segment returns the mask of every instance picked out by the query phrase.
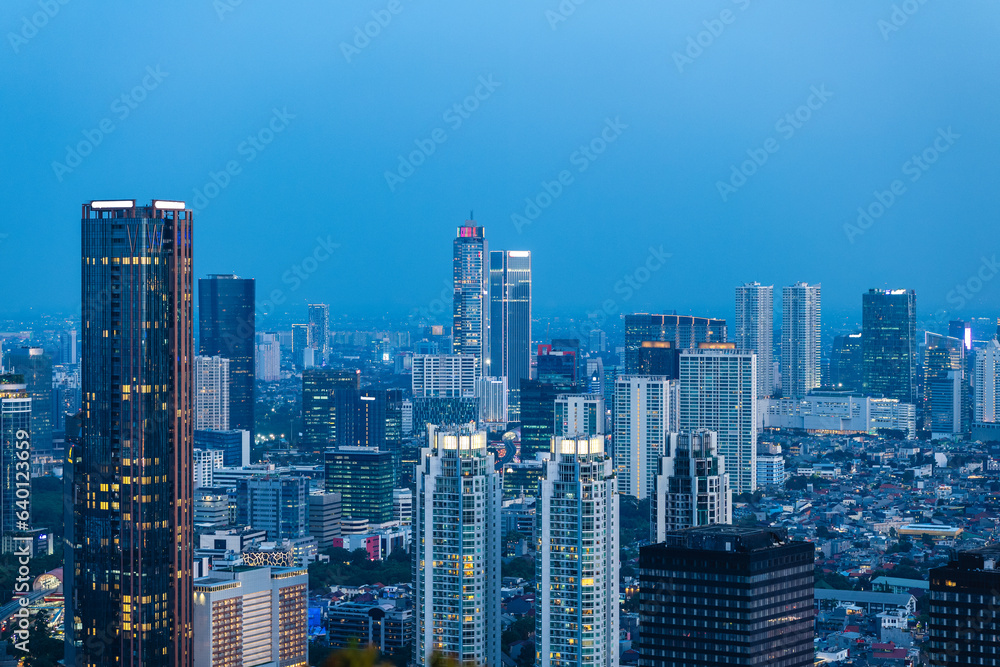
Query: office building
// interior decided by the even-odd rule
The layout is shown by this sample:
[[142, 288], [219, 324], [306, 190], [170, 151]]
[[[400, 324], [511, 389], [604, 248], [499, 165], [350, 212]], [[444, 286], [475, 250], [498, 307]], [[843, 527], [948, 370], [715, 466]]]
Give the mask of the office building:
[[503, 377], [482, 377], [476, 381], [476, 396], [479, 402], [479, 420], [488, 424], [494, 424], [504, 428], [508, 421], [508, 407], [507, 403], [508, 393], [507, 380]]
[[363, 519], [371, 523], [385, 523], [392, 520], [392, 493], [394, 486], [394, 466], [391, 452], [371, 447], [342, 446], [325, 453], [325, 488], [328, 493], [337, 493], [341, 495], [342, 515], [345, 519]]
[[969, 421], [966, 417], [968, 407], [965, 377], [966, 361], [964, 339], [925, 332], [923, 391], [923, 407], [924, 429], [931, 432], [932, 438], [951, 438], [968, 431]]
[[679, 430], [707, 429], [717, 432], [719, 453], [725, 457], [726, 467], [734, 493], [753, 492], [756, 488], [756, 469], [758, 418], [756, 388], [756, 357], [754, 353], [737, 350], [732, 344], [702, 344], [699, 349], [682, 351], [680, 361]]
[[[32, 449], [31, 432], [32, 400], [23, 376], [19, 374], [2, 374], [0, 378], [0, 537], [16, 532], [25, 532], [31, 527], [31, 488], [28, 479]], [[19, 479], [18, 472], [23, 473]]]
[[848, 334], [839, 335], [834, 338], [830, 359], [830, 379], [829, 384], [832, 389], [842, 391], [861, 392], [863, 388], [863, 363], [862, 332], [853, 332]]
[[225, 431], [230, 429], [230, 360], [217, 356], [196, 356], [194, 360], [195, 414], [195, 430]]
[[773, 344], [773, 286], [753, 282], [736, 287], [735, 310], [735, 330], [734, 340], [737, 350], [752, 351], [757, 355], [758, 380], [758, 398], [768, 398], [774, 394]]
[[7, 368], [12, 373], [22, 375], [29, 394], [32, 399], [32, 430], [32, 450], [37, 451], [51, 450], [53, 445], [53, 374], [51, 358], [41, 347], [21, 347], [12, 349], [8, 355]]
[[679, 357], [680, 349], [675, 347], [671, 341], [642, 341], [638, 351], [638, 365], [633, 374], [640, 375], [652, 375], [663, 376], [669, 379], [677, 379], [679, 375]]
[[975, 350], [974, 385], [974, 421], [978, 423], [992, 423], [1000, 421], [1000, 368], [1000, 344], [995, 338], [988, 341], [983, 348]]
[[639, 667], [727, 665], [767, 665], [771, 667], [811, 667], [814, 663], [814, 544], [789, 540], [784, 529], [760, 529], [721, 525], [713, 525], [666, 533], [665, 542], [640, 548], [640, 631], [636, 649], [640, 654]]
[[466, 398], [413, 398], [412, 403], [412, 422], [413, 434], [425, 434], [428, 425], [457, 424], [469, 423], [478, 419], [480, 407], [479, 399], [474, 397]]
[[413, 493], [411, 489], [407, 488], [398, 488], [393, 490], [392, 496], [393, 500], [393, 521], [397, 522], [401, 525], [407, 525], [413, 523]]
[[370, 647], [390, 656], [412, 648], [414, 622], [413, 609], [406, 600], [398, 599], [393, 601], [365, 602], [344, 602], [330, 606], [327, 611], [328, 644], [336, 650]]
[[624, 320], [625, 331], [624, 362], [623, 374], [641, 374], [639, 361], [640, 349], [644, 341], [653, 342], [670, 342], [674, 349], [691, 349], [702, 343], [716, 343], [727, 342], [726, 320], [699, 317], [670, 315], [654, 315], [642, 313], [626, 314]]
[[758, 487], [764, 487], [783, 488], [786, 477], [784, 467], [784, 458], [779, 454], [759, 454], [757, 458], [757, 479]]
[[478, 365], [480, 360], [471, 354], [414, 355], [412, 365], [412, 393], [415, 398], [476, 398], [476, 379], [481, 375]]
[[227, 489], [207, 486], [203, 486], [194, 490], [193, 513], [194, 527], [199, 530], [216, 530], [226, 528], [230, 523], [230, 496]]
[[670, 434], [666, 453], [659, 461], [652, 502], [652, 541], [656, 543], [665, 541], [667, 532], [700, 526], [732, 523], [732, 494], [724, 457], [718, 453], [717, 433], [706, 430], [697, 430]]
[[253, 442], [255, 432], [254, 413], [255, 351], [255, 281], [232, 275], [217, 275], [199, 279], [199, 354], [203, 356], [219, 356], [230, 360], [229, 375], [229, 428], [249, 431]]
[[[192, 212], [182, 203], [158, 200], [147, 206], [121, 201], [92, 201], [82, 207], [82, 430], [68, 462], [72, 483], [67, 489], [74, 504], [72, 521], [67, 521], [65, 577], [65, 664], [189, 667], [192, 663], [192, 575], [193, 553], [192, 516], [193, 340]], [[121, 630], [108, 636], [109, 627]]]
[[342, 509], [342, 503], [340, 494], [315, 491], [308, 495], [308, 513], [309, 525], [308, 534], [315, 538], [319, 549], [324, 549], [332, 547], [334, 538], [341, 537]]
[[764, 428], [796, 429], [814, 433], [851, 434], [877, 434], [880, 428], [900, 432], [902, 438], [916, 438], [916, 406], [891, 399], [866, 397], [850, 392], [821, 391], [817, 390], [802, 399], [769, 399], [763, 411]]
[[596, 394], [562, 394], [557, 396], [554, 405], [554, 416], [553, 437], [588, 437], [598, 435], [604, 436], [605, 430], [605, 401], [603, 396]]
[[578, 350], [568, 349], [554, 349], [554, 345], [539, 345], [536, 358], [536, 379], [540, 382], [567, 387], [578, 385], [583, 377], [580, 371]]
[[256, 345], [255, 368], [256, 380], [267, 382], [274, 382], [281, 379], [281, 350], [278, 333], [260, 333]]
[[77, 346], [78, 333], [75, 327], [59, 333], [60, 348], [59, 363], [65, 365], [74, 365], [78, 363]]
[[595, 354], [602, 353], [607, 351], [607, 333], [600, 329], [592, 329], [589, 334], [589, 341], [588, 348], [590, 352]]
[[223, 467], [244, 467], [250, 465], [250, 435], [248, 431], [238, 430], [212, 431], [194, 430], [194, 447], [204, 450], [220, 450], [223, 455]]
[[483, 667], [501, 667], [500, 622], [501, 491], [499, 474], [495, 471], [493, 455], [487, 451], [486, 431], [466, 428], [445, 431], [431, 427], [417, 474], [413, 530], [415, 567], [415, 662], [420, 667], [430, 667], [432, 655], [436, 653], [462, 664], [473, 664]]
[[195, 448], [193, 452], [193, 489], [197, 490], [202, 487], [213, 487], [214, 470], [224, 466], [224, 451], [213, 449], [201, 449]]
[[566, 667], [583, 664], [618, 667], [619, 615], [619, 501], [613, 461], [605, 452], [603, 437], [553, 439], [550, 458], [545, 462], [536, 514], [539, 549], [536, 559], [536, 578], [539, 582], [535, 618], [535, 636], [536, 664], [542, 667]]
[[886, 290], [870, 289], [863, 297], [862, 329], [863, 367], [863, 390], [865, 395], [898, 399], [902, 402], [917, 405], [916, 297], [913, 290]]
[[[821, 354], [820, 332], [821, 316], [821, 286], [800, 282], [782, 289], [781, 379], [783, 396], [797, 398], [805, 396], [808, 392], [820, 386]], [[758, 377], [762, 371], [761, 360], [758, 356], [757, 361]], [[766, 361], [770, 365], [770, 356]]]
[[301, 477], [278, 475], [261, 475], [242, 480], [237, 484], [237, 523], [266, 531], [268, 540], [273, 541], [302, 538], [308, 534], [309, 520], [309, 508], [307, 499], [309, 495], [309, 484], [308, 479]]
[[329, 304], [308, 304], [308, 332], [309, 342], [314, 351], [314, 364], [325, 363], [328, 358], [330, 341], [330, 323]]
[[194, 581], [194, 621], [198, 630], [194, 640], [194, 667], [223, 667], [233, 665], [260, 665], [303, 666], [308, 664], [308, 574], [305, 568], [239, 566], [230, 568], [213, 569], [209, 575]]
[[490, 310], [488, 302], [488, 280], [489, 264], [488, 246], [484, 227], [475, 226], [474, 221], [470, 220], [458, 228], [453, 244], [453, 337], [452, 350], [455, 354], [471, 356], [478, 360], [477, 367], [482, 375], [502, 375], [494, 368], [489, 368], [489, 323]]
[[966, 551], [953, 552], [948, 565], [930, 569], [928, 641], [925, 647], [929, 665], [936, 667], [949, 667], [963, 665], [1000, 665], [1000, 623], [995, 612], [1000, 603], [1000, 550], [993, 546]]
[[346, 443], [353, 439], [352, 429], [360, 390], [360, 371], [352, 370], [338, 370], [330, 368], [314, 368], [303, 371], [303, 413], [304, 427], [301, 447], [303, 451], [319, 454], [328, 448], [342, 442]]
[[668, 433], [677, 430], [676, 416], [679, 408], [673, 399], [675, 382], [663, 376], [622, 375], [616, 379], [614, 395], [614, 457], [620, 493], [642, 500], [654, 492], [660, 458], [665, 455]]
[[520, 395], [522, 382], [530, 379], [531, 333], [531, 255], [529, 251], [491, 251], [489, 270], [489, 359], [483, 375], [507, 377], [508, 386], [508, 413], [511, 421], [520, 421]]
[[[293, 363], [298, 370], [302, 370], [313, 366], [314, 359], [311, 342], [309, 335], [309, 324], [292, 324], [292, 343]], [[310, 351], [307, 356], [306, 350]], [[307, 359], [309, 363], [306, 364]]]

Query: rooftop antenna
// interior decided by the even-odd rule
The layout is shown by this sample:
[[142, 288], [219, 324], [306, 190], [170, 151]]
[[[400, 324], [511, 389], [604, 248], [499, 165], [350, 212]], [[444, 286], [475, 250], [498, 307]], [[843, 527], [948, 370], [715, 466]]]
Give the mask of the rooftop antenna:
[[473, 212], [474, 211], [470, 209], [470, 217], [469, 219], [473, 221], [475, 220]]

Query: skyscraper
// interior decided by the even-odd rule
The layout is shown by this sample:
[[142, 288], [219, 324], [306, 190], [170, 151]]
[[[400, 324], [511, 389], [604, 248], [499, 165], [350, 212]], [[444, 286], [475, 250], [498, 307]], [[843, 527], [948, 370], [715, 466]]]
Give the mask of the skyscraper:
[[[811, 390], [819, 387], [821, 383], [821, 358], [820, 335], [821, 307], [821, 286], [802, 282], [782, 288], [782, 346], [781, 350], [782, 396], [797, 398], [803, 397]], [[761, 374], [761, 358], [757, 357], [757, 373]]]
[[676, 423], [671, 425], [671, 418], [679, 410], [672, 396], [674, 383], [665, 376], [621, 375], [616, 379], [614, 398], [614, 455], [620, 493], [642, 500], [654, 492], [659, 460], [664, 455], [668, 433], [676, 429]]
[[758, 398], [768, 398], [774, 394], [774, 372], [772, 360], [773, 350], [773, 285], [766, 286], [753, 282], [736, 287], [735, 334], [734, 339], [737, 349], [755, 352], [757, 356], [758, 374]]
[[858, 392], [862, 391], [863, 383], [862, 375], [863, 365], [862, 332], [853, 332], [848, 334], [838, 335], [834, 339], [830, 360], [830, 387], [836, 390]]
[[329, 320], [329, 304], [308, 304], [308, 325], [310, 346], [314, 349], [317, 359], [322, 359], [325, 363], [328, 357], [330, 335]]
[[199, 279], [199, 354], [205, 356], [220, 356], [230, 360], [230, 407], [229, 412], [230, 428], [250, 431], [252, 442], [256, 432], [254, 420], [255, 346], [255, 281], [251, 279], [242, 279], [234, 275], [211, 275], [206, 278]]
[[[313, 357], [308, 324], [292, 324], [292, 339], [293, 361], [297, 369], [303, 369], [313, 366]], [[308, 349], [310, 354], [305, 353]]]
[[604, 397], [598, 394], [561, 394], [556, 398], [554, 406], [554, 420], [553, 437], [588, 437], [605, 434], [605, 402]]
[[36, 451], [48, 450], [52, 448], [53, 410], [53, 376], [51, 358], [41, 347], [22, 347], [12, 349], [8, 356], [8, 365], [11, 372], [22, 375], [28, 391], [32, 399], [32, 448]]
[[[21, 374], [5, 374], [0, 376], [0, 536], [5, 536], [13, 532], [26, 532], [31, 526], [30, 483], [28, 479], [30, 472], [32, 399]], [[18, 488], [23, 489], [24, 493], [18, 494]]]
[[1000, 663], [1000, 644], [997, 640], [998, 623], [995, 611], [1000, 604], [1000, 552], [995, 545], [967, 551], [953, 552], [948, 565], [931, 569], [929, 575], [929, 640], [926, 646], [928, 664], [934, 667], [950, 667], [964, 665], [992, 665]]
[[71, 452], [73, 520], [67, 528], [66, 589], [66, 665], [192, 666], [192, 574], [193, 554], [192, 513], [193, 341], [192, 212], [181, 202], [154, 200], [149, 206], [137, 206], [134, 200], [84, 203], [82, 213], [82, 372], [83, 418], [80, 442]]
[[756, 389], [756, 357], [754, 353], [736, 350], [733, 344], [703, 344], [699, 349], [682, 352], [680, 360], [680, 391], [679, 430], [707, 429], [717, 433], [718, 451], [724, 458], [732, 487], [735, 493], [753, 492], [756, 488], [756, 467], [758, 420]]
[[195, 391], [194, 402], [195, 430], [204, 430], [222, 431], [230, 429], [230, 360], [217, 356], [199, 356], [194, 358], [194, 387]]
[[419, 354], [413, 356], [412, 367], [412, 390], [414, 398], [470, 398], [476, 396], [476, 379], [481, 376], [479, 370], [479, 359], [472, 355], [462, 354], [443, 354], [427, 355]]
[[656, 543], [665, 541], [667, 532], [705, 525], [732, 523], [732, 495], [724, 457], [718, 454], [717, 433], [701, 429], [670, 434], [666, 454], [660, 459], [652, 506], [652, 541]]
[[625, 331], [624, 374], [635, 374], [642, 373], [639, 357], [643, 342], [670, 342], [674, 349], [694, 349], [698, 344], [708, 342], [712, 343], [727, 342], [726, 320], [701, 317], [637, 313], [625, 315], [624, 321]]
[[346, 444], [352, 440], [351, 430], [360, 389], [360, 371], [352, 370], [340, 370], [329, 368], [314, 368], [303, 371], [303, 415], [304, 427], [301, 447], [303, 451], [319, 454], [329, 447], [339, 444]]
[[266, 530], [268, 540], [275, 541], [305, 537], [308, 532], [308, 510], [309, 480], [303, 477], [276, 475], [261, 475], [239, 481], [237, 488], [237, 522], [242, 525], [252, 526], [255, 530]]
[[371, 523], [385, 523], [392, 520], [392, 493], [394, 486], [394, 463], [392, 453], [384, 449], [361, 446], [341, 446], [325, 452], [325, 490], [329, 493], [338, 493], [341, 497], [343, 518], [363, 519]]
[[536, 560], [536, 579], [539, 583], [535, 617], [535, 637], [536, 665], [543, 667], [566, 667], [584, 665], [618, 667], [619, 593], [619, 500], [616, 490], [614, 464], [604, 450], [604, 437], [554, 438], [550, 458], [545, 462], [536, 517], [540, 548]]
[[916, 299], [914, 290], [888, 290], [870, 289], [863, 297], [862, 329], [863, 365], [863, 391], [869, 396], [882, 396], [917, 405]]
[[530, 379], [531, 318], [531, 254], [527, 251], [491, 251], [490, 255], [489, 282], [489, 357], [487, 369], [484, 374], [490, 376], [502, 376], [507, 378], [509, 397], [508, 404], [510, 421], [520, 421], [520, 396], [521, 382]]
[[263, 333], [258, 335], [258, 341], [256, 346], [255, 365], [255, 373], [256, 379], [267, 382], [279, 381], [281, 377], [281, 354], [278, 333]]
[[413, 534], [415, 569], [416, 664], [420, 667], [429, 667], [432, 653], [436, 652], [461, 664], [473, 664], [482, 667], [500, 667], [500, 602], [501, 510], [502, 496], [500, 476], [495, 470], [493, 454], [488, 453], [486, 432], [465, 427], [447, 432], [431, 427], [429, 431], [429, 446], [423, 450], [417, 474]]
[[463, 226], [459, 227], [453, 245], [453, 353], [471, 355], [478, 360], [478, 368], [483, 375], [502, 375], [495, 369], [487, 368], [489, 318], [488, 295], [488, 249], [484, 227], [475, 226], [474, 221], [470, 220]]
[[995, 338], [987, 342], [984, 348], [975, 350], [974, 405], [974, 422], [996, 422], [1000, 417], [1000, 344]]
[[665, 542], [640, 548], [640, 633], [636, 648], [640, 654], [639, 667], [703, 667], [707, 665], [772, 665], [776, 667], [811, 667], [814, 663], [814, 544], [788, 540], [786, 529], [760, 529], [721, 525], [713, 525], [667, 533]]
[[925, 332], [923, 394], [924, 427], [931, 432], [932, 437], [950, 437], [962, 433], [968, 426], [966, 415], [968, 406], [965, 388], [965, 347], [963, 339]]

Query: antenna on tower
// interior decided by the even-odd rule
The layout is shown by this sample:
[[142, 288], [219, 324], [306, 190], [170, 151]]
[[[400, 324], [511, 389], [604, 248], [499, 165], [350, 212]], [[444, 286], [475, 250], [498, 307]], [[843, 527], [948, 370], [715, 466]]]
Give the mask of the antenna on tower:
[[470, 215], [469, 219], [471, 220], [475, 220], [473, 212], [474, 211], [470, 209]]

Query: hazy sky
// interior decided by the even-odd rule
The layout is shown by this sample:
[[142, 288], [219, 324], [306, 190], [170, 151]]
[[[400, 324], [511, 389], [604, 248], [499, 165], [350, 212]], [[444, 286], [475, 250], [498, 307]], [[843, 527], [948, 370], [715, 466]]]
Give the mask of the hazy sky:
[[[948, 306], [951, 315], [996, 314], [998, 231], [1000, 2], [805, 0], [450, 2], [367, 0], [348, 2], [7, 0], [0, 11], [0, 114], [3, 217], [0, 221], [0, 312], [79, 308], [79, 204], [96, 198], [181, 199], [196, 207], [196, 274], [232, 272], [257, 279], [259, 301], [279, 289], [285, 311], [323, 300], [340, 313], [406, 312], [430, 304], [448, 284], [453, 233], [473, 209], [493, 248], [533, 251], [535, 312], [583, 313], [602, 308], [731, 315], [734, 285], [753, 279], [779, 286], [801, 280], [822, 283], [825, 308], [860, 310], [860, 293], [872, 286], [914, 287], [921, 312]], [[857, 225], [859, 206], [877, 215]]]

